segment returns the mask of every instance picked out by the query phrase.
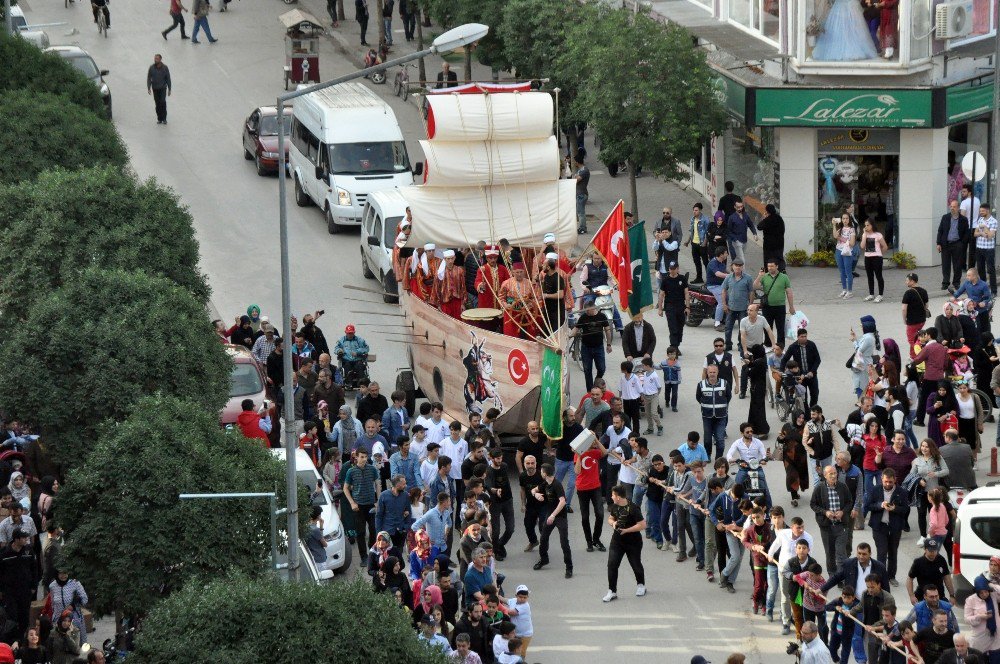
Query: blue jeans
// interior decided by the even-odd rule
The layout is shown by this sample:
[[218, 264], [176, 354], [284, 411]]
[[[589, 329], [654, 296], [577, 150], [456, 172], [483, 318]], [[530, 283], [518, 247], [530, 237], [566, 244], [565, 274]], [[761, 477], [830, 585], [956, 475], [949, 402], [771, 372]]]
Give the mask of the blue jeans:
[[722, 285], [709, 285], [705, 287], [711, 292], [717, 301], [714, 317], [715, 323], [721, 323], [723, 320], [722, 293]]
[[732, 341], [732, 334], [735, 327], [737, 330], [737, 346], [741, 355], [745, 351], [743, 350], [738, 328], [740, 320], [746, 316], [746, 311], [736, 311], [731, 309], [726, 316], [726, 324], [724, 337], [727, 351], [731, 351], [733, 346]]
[[861, 250], [860, 241], [853, 246], [851, 257], [852, 257], [852, 264], [851, 268], [853, 277], [853, 271], [855, 271], [861, 254]]
[[692, 532], [693, 542], [696, 553], [696, 559], [699, 564], [705, 564], [705, 517], [701, 514], [694, 514], [685, 508], [687, 512]]
[[844, 255], [835, 250], [836, 263], [838, 268], [842, 290], [852, 291], [853, 287], [853, 273], [852, 269], [853, 263], [853, 259], [851, 255]]
[[741, 241], [731, 240], [727, 241], [729, 256], [730, 260], [745, 260], [744, 248], [746, 243]]
[[647, 524], [646, 532], [656, 544], [660, 544], [664, 541], [663, 531], [661, 527], [662, 503], [651, 500], [647, 500], [648, 508], [646, 520]]
[[829, 456], [821, 459], [816, 459], [810, 456], [808, 458], [811, 486], [815, 487], [819, 485], [822, 472], [817, 470], [817, 466], [821, 469], [833, 463], [833, 457]]
[[204, 30], [210, 42], [214, 40], [208, 21], [207, 17], [195, 18], [193, 31], [191, 37], [192, 41], [196, 41], [200, 30]]
[[714, 440], [715, 453], [716, 458], [723, 456], [726, 436], [726, 427], [728, 423], [728, 415], [723, 417], [703, 418], [703, 444], [709, 457], [713, 456], [711, 446]]
[[851, 641], [851, 647], [856, 661], [860, 664], [864, 664], [868, 662], [867, 652], [865, 645], [865, 635], [868, 633], [863, 629], [859, 628], [855, 629]]
[[584, 232], [587, 230], [585, 206], [589, 196], [586, 194], [576, 194], [576, 212], [578, 220], [578, 230]]
[[724, 578], [728, 580], [731, 584], [735, 584], [742, 561], [744, 548], [741, 541], [734, 535], [730, 532], [726, 532], [726, 539], [728, 546], [729, 554], [729, 558], [725, 567], [721, 572]]
[[673, 528], [671, 542], [679, 547], [680, 551], [686, 553], [687, 549], [687, 539], [686, 534], [687, 530], [690, 526], [689, 517], [689, 511], [686, 507], [673, 503], [671, 512]]
[[[634, 486], [632, 494], [632, 501], [639, 509], [642, 513], [642, 503], [647, 491], [647, 486], [636, 483]], [[649, 532], [648, 526], [645, 532]], [[648, 518], [647, 523], [648, 525]]]
[[393, 44], [392, 35], [392, 17], [383, 17], [385, 35], [386, 39], [386, 44], [390, 46]]
[[[758, 472], [758, 480], [761, 487], [767, 500], [767, 508], [770, 509], [771, 505], [771, 498], [765, 474], [762, 472]], [[736, 473], [734, 483], [743, 485], [747, 478], [748, 472], [741, 468]]]
[[[906, 435], [907, 442], [915, 451], [919, 446], [919, 442], [913, 431], [913, 422], [915, 413], [908, 412], [904, 417], [903, 431]], [[1000, 427], [998, 427], [998, 436], [1000, 436]]]
[[769, 564], [767, 568], [767, 579], [768, 583], [766, 597], [766, 608], [769, 613], [773, 611], [777, 594], [779, 590], [779, 575], [777, 565]]
[[580, 350], [584, 373], [586, 389], [588, 393], [593, 386], [594, 377], [593, 372], [595, 365], [597, 371], [596, 378], [602, 378], [606, 369], [606, 362], [605, 349], [604, 345], [591, 347], [581, 343]]
[[[572, 499], [575, 492], [575, 488], [576, 474], [573, 461], [564, 461], [557, 459], [555, 461], [555, 472], [556, 478], [563, 486], [565, 490], [566, 507], [572, 507]], [[564, 478], [569, 474], [569, 479], [564, 482]]]
[[880, 475], [880, 471], [875, 471], [863, 470], [864, 480], [864, 501], [867, 502], [868, 496], [877, 485]]

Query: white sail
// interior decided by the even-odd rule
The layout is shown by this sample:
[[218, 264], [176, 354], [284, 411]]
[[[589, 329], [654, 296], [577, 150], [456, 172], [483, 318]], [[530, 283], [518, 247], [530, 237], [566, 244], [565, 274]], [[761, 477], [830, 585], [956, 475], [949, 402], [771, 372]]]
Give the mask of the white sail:
[[576, 242], [575, 181], [560, 179], [560, 157], [557, 141], [553, 134], [554, 109], [552, 96], [541, 91], [485, 94], [445, 94], [428, 96], [428, 140], [421, 142], [426, 158], [427, 173], [423, 185], [402, 188], [400, 192], [410, 206], [414, 220], [408, 246], [414, 247], [430, 242], [447, 247], [467, 247], [481, 240], [494, 242], [507, 238], [513, 246], [540, 246], [545, 233], [555, 233], [558, 244], [571, 245]]
[[558, 176], [560, 166], [557, 142], [553, 135], [545, 139], [495, 142], [419, 141], [426, 159], [424, 181], [425, 186], [459, 186], [505, 184], [553, 181], [553, 175]]

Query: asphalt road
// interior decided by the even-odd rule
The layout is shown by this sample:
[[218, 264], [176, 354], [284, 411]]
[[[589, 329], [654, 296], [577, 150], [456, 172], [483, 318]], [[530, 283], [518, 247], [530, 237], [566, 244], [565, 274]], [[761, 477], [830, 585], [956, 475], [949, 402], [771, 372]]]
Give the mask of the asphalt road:
[[[30, 23], [68, 21], [68, 26], [48, 29], [53, 44], [77, 44], [88, 50], [101, 68], [111, 69], [107, 80], [114, 94], [115, 123], [129, 147], [135, 172], [171, 186], [191, 209], [201, 247], [202, 265], [213, 287], [212, 304], [227, 322], [256, 302], [276, 322], [280, 312], [277, 178], [257, 176], [252, 164], [243, 160], [240, 136], [242, 122], [255, 106], [273, 103], [282, 89], [283, 31], [276, 17], [289, 8], [277, 0], [233, 2], [230, 12], [209, 17], [218, 44], [182, 42], [176, 30], [165, 43], [158, 32], [170, 25], [166, 1], [113, 3], [111, 36], [99, 38], [85, 2], [63, 9], [57, 2], [22, 1]], [[779, 625], [749, 614], [750, 577], [744, 566], [734, 596], [721, 591], [693, 569], [693, 561], [680, 564], [647, 544], [644, 550], [649, 595], [636, 599], [630, 570], [623, 564], [619, 601], [607, 606], [600, 601], [606, 589], [606, 554], [585, 553], [578, 514], [569, 517], [576, 576], [564, 581], [558, 544], [554, 542], [551, 567], [539, 572], [530, 570], [536, 555], [522, 553], [526, 539], [521, 529], [508, 547], [512, 555], [500, 566], [507, 576], [508, 591], [521, 582], [531, 587], [535, 630], [529, 660], [555, 664], [583, 661], [683, 663], [698, 652], [719, 663], [729, 652], [742, 651], [754, 663], [787, 661]], [[346, 323], [354, 322], [380, 356], [372, 374], [389, 386], [405, 360], [404, 345], [385, 340], [384, 318], [368, 314], [395, 311], [376, 296], [348, 290], [343, 286], [375, 287], [360, 275], [358, 232], [330, 236], [317, 208], [299, 208], [289, 201], [293, 313], [327, 310], [319, 325], [334, 339]], [[879, 305], [835, 299], [839, 288], [834, 270], [801, 269], [790, 271], [797, 302], [810, 318], [810, 332], [825, 358], [820, 374], [821, 404], [831, 416], [845, 418], [853, 403], [849, 375], [842, 363], [849, 353], [848, 332], [865, 312], [878, 318], [883, 337], [905, 338], [897, 304], [904, 290], [902, 271], [887, 269], [886, 302]], [[714, 334], [708, 322], [685, 333], [680, 413], [668, 415], [666, 435], [651, 438], [651, 450], [664, 454], [680, 444], [688, 430], [702, 428], [692, 395], [703, 354], [709, 351]], [[662, 205], [671, 205], [679, 215], [689, 210], [694, 197], [676, 187], [645, 176], [639, 180], [642, 217], [654, 219]], [[174, 92], [168, 100], [169, 125], [156, 125], [152, 97], [143, 94], [146, 69], [159, 52], [172, 73]], [[354, 70], [339, 44], [356, 42], [357, 24], [349, 20], [340, 29], [343, 37], [322, 42], [320, 69], [325, 79]], [[611, 180], [594, 161], [590, 211], [602, 218], [619, 197], [628, 196], [626, 179]], [[423, 129], [415, 106], [391, 97], [390, 86], [373, 86], [393, 106], [405, 134], [412, 161], [417, 161]], [[770, 466], [767, 473], [775, 502], [789, 507], [780, 468]], [[899, 559], [903, 570], [917, 553], [913, 535], [905, 537]], [[750, 402], [733, 401], [730, 432], [731, 439]], [[577, 402], [583, 390], [582, 374], [573, 368], [571, 403]], [[653, 318], [662, 354], [668, 334], [663, 320]], [[810, 531], [819, 538], [811, 513], [801, 507], [790, 512], [806, 518]], [[299, 6], [324, 17], [319, 0], [308, 0]], [[749, 248], [748, 264], [755, 272], [760, 249]], [[611, 367], [623, 358], [618, 347], [608, 360]], [[922, 271], [928, 285], [937, 283], [933, 270]], [[988, 425], [983, 439], [992, 443], [995, 425]], [[904, 592], [894, 588], [898, 602], [908, 608]], [[431, 57], [427, 71], [436, 72], [440, 64]], [[779, 428], [776, 416], [768, 411], [773, 431]], [[682, 267], [690, 267], [689, 254], [682, 254]], [[854, 542], [866, 541], [865, 533], [857, 533]]]

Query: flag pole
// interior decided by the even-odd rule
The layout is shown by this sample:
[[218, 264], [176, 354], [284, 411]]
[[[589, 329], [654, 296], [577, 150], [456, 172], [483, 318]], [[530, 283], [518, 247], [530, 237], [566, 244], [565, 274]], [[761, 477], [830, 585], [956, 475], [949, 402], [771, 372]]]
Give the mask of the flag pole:
[[[624, 202], [621, 198], [616, 205], [611, 210], [604, 221], [594, 234], [590, 242], [584, 248], [574, 267], [574, 270], [581, 264], [589, 253], [588, 251], [593, 245], [593, 238], [599, 236], [605, 225], [610, 221], [616, 210], [619, 206], [624, 206]], [[608, 258], [601, 254], [607, 264]]]

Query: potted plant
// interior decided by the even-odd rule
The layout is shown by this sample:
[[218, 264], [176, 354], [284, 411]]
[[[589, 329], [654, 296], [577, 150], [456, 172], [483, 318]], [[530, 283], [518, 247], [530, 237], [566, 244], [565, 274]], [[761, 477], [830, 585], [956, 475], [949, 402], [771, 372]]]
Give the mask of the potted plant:
[[914, 269], [916, 266], [916, 259], [911, 253], [904, 251], [898, 250], [891, 256], [890, 260], [899, 268], [910, 270]]
[[796, 248], [787, 252], [785, 258], [786, 263], [794, 267], [800, 267], [804, 264], [808, 257], [807, 252], [801, 249]]
[[813, 253], [810, 257], [810, 262], [817, 267], [828, 267], [835, 264], [835, 258], [833, 252], [828, 250], [820, 250]]

